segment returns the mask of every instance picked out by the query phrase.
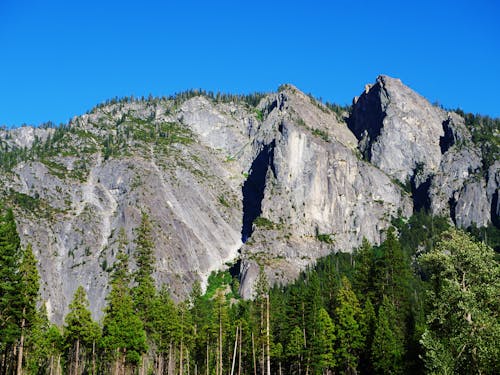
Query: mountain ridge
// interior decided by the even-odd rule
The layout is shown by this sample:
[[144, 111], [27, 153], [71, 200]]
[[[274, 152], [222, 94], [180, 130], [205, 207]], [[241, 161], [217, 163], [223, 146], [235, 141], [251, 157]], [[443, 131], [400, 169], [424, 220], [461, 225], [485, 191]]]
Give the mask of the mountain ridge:
[[[474, 144], [463, 117], [434, 106], [397, 80], [381, 75], [373, 86], [368, 86], [354, 103], [350, 114], [341, 115], [291, 85], [282, 85], [278, 92], [264, 95], [219, 97], [188, 92], [172, 99], [123, 100], [97, 106], [87, 114], [75, 117], [63, 128], [21, 128], [0, 132], [2, 163], [6, 172], [2, 177], [2, 199], [15, 208], [19, 231], [23, 244], [31, 243], [38, 260], [43, 285], [42, 294], [52, 321], [61, 322], [73, 292], [81, 283], [87, 291], [94, 316], [101, 316], [107, 290], [109, 270], [114, 260], [118, 230], [124, 227], [130, 253], [134, 250], [134, 231], [144, 210], [153, 221], [157, 282], [168, 284], [175, 299], [183, 299], [196, 279], [205, 282], [210, 273], [237, 259], [241, 262], [241, 294], [248, 299], [252, 296], [252, 287], [261, 266], [273, 283], [287, 283], [318, 258], [334, 251], [352, 251], [365, 237], [373, 243], [380, 243], [394, 216], [411, 216], [415, 208], [424, 208], [435, 214], [446, 215], [460, 227], [490, 225], [498, 216], [499, 159], [489, 166], [486, 175], [482, 170], [482, 151]], [[415, 123], [422, 132], [415, 135]]]

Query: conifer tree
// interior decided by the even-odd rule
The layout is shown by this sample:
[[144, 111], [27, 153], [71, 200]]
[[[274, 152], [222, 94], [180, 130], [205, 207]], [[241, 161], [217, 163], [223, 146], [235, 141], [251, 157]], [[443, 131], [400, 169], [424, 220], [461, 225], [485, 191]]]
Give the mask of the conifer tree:
[[37, 313], [37, 309], [36, 307], [39, 295], [39, 276], [37, 268], [37, 263], [30, 244], [26, 248], [23, 253], [23, 257], [19, 269], [21, 277], [20, 292], [21, 290], [21, 302], [22, 312], [20, 326], [20, 336], [18, 353], [17, 374], [21, 375], [22, 371], [24, 346], [25, 344], [25, 333], [35, 321]]
[[313, 367], [316, 371], [320, 370], [324, 373], [330, 373], [337, 365], [335, 350], [334, 345], [336, 337], [335, 336], [335, 330], [334, 325], [327, 311], [322, 307], [318, 310], [318, 315], [316, 321], [317, 329], [314, 338], [314, 350]]
[[101, 342], [102, 347], [113, 359], [113, 373], [118, 374], [124, 373], [128, 367], [136, 366], [139, 362], [142, 354], [146, 351], [146, 334], [143, 327], [143, 323], [136, 314], [134, 310], [134, 306], [129, 286], [130, 280], [130, 274], [128, 268], [128, 256], [125, 251], [126, 242], [123, 230], [120, 234], [120, 241], [117, 255], [117, 259], [113, 267], [113, 272], [111, 276], [111, 290], [107, 298], [108, 305], [105, 310], [105, 314], [103, 322], [103, 336]]
[[140, 224], [136, 231], [134, 259], [137, 267], [137, 269], [133, 276], [135, 286], [131, 289], [136, 311], [143, 322], [147, 334], [151, 333], [153, 329], [151, 325], [152, 321], [150, 314], [150, 309], [154, 300], [156, 291], [153, 277], [154, 267], [154, 244], [152, 240], [151, 225], [148, 215], [143, 211]]
[[357, 368], [360, 352], [363, 346], [364, 340], [361, 323], [363, 319], [362, 312], [359, 302], [355, 294], [352, 290], [349, 280], [344, 276], [341, 282], [341, 287], [337, 294], [336, 303], [337, 306], [335, 310], [334, 319], [336, 339], [336, 344], [335, 354], [339, 370], [346, 373], [354, 373]]
[[355, 252], [355, 262], [353, 282], [353, 287], [357, 292], [359, 300], [363, 300], [366, 298], [372, 298], [374, 293], [373, 284], [373, 267], [374, 259], [373, 248], [366, 238], [363, 238], [362, 244]]
[[296, 372], [301, 373], [301, 364], [303, 359], [304, 345], [304, 338], [302, 329], [296, 325], [290, 333], [287, 344], [285, 353], [289, 360], [291, 364], [291, 374]]
[[92, 319], [89, 309], [89, 303], [84, 288], [80, 285], [75, 292], [72, 302], [69, 304], [70, 312], [65, 316], [64, 339], [68, 356], [69, 367], [68, 371], [70, 375], [78, 375], [82, 373], [86, 363], [86, 356], [91, 349], [91, 353], [94, 357], [95, 342], [99, 339], [100, 333], [100, 327]]
[[376, 326], [371, 351], [371, 356], [374, 372], [377, 374], [398, 374], [403, 373], [403, 366], [402, 361], [404, 353], [403, 338], [398, 328], [394, 323], [396, 314], [395, 308], [392, 302], [384, 295], [382, 304], [379, 309]]
[[20, 324], [22, 319], [22, 288], [19, 288], [22, 281], [22, 276], [19, 271], [19, 267], [22, 259], [22, 253], [20, 245], [20, 241], [14, 219], [13, 211], [10, 208], [6, 213], [0, 216], [0, 339], [0, 347], [4, 360], [0, 362], [0, 371], [6, 371], [8, 365], [12, 366], [14, 360], [11, 356], [13, 355], [15, 342], [19, 339], [21, 330]]

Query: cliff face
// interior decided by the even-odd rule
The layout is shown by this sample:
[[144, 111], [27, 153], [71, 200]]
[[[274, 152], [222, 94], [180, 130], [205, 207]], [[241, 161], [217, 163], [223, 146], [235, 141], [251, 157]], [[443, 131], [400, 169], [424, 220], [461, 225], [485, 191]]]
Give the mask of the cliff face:
[[193, 94], [171, 99], [109, 103], [74, 119], [63, 129], [35, 129], [27, 127], [0, 133], [5, 172], [1, 176], [1, 193], [5, 201], [14, 207], [23, 244], [31, 243], [38, 259], [42, 282], [42, 294], [52, 320], [61, 323], [75, 289], [81, 284], [86, 288], [95, 317], [101, 317], [108, 288], [108, 276], [115, 257], [119, 232], [124, 228], [130, 254], [134, 251], [134, 233], [142, 212], [148, 213], [152, 222], [157, 263], [155, 277], [158, 283], [166, 283], [176, 299], [185, 298], [196, 278], [204, 283], [212, 270], [227, 267], [226, 263], [239, 259], [242, 296], [251, 298], [253, 283], [261, 266], [272, 282], [284, 283], [295, 278], [303, 268], [332, 251], [350, 251], [359, 245], [364, 236], [373, 243], [379, 243], [392, 218], [399, 215], [410, 216], [415, 208], [426, 208], [437, 214], [449, 216], [458, 226], [498, 224], [499, 162], [492, 164], [487, 173], [481, 173], [481, 151], [472, 143], [470, 133], [461, 117], [433, 106], [398, 80], [380, 76], [374, 86], [368, 86], [355, 103], [348, 120], [290, 85], [281, 86], [279, 92], [250, 100], [235, 97], [221, 98]]
[[486, 226], [495, 215], [495, 191], [499, 190], [495, 177], [498, 173], [498, 163], [493, 164], [487, 173], [482, 172], [482, 158], [481, 151], [472, 141], [470, 130], [465, 126], [463, 118], [456, 114], [431, 105], [428, 101], [402, 84], [400, 80], [381, 75], [373, 86], [367, 86], [366, 91], [354, 102], [352, 114], [347, 122], [359, 141], [360, 149], [366, 159], [411, 190], [416, 208], [428, 208], [433, 214], [450, 216], [454, 223], [461, 227], [468, 227], [474, 223], [479, 226]]

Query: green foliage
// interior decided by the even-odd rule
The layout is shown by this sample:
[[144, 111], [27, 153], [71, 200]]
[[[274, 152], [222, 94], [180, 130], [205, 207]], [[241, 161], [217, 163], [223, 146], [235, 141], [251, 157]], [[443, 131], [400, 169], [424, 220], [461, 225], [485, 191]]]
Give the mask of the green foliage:
[[75, 292], [72, 302], [68, 305], [70, 310], [65, 319], [64, 334], [64, 338], [67, 346], [71, 348], [78, 339], [82, 345], [90, 346], [93, 342], [99, 338], [100, 334], [100, 329], [96, 322], [93, 321], [89, 307], [89, 303], [84, 288], [80, 285]]
[[266, 229], [271, 230], [275, 228], [276, 224], [270, 220], [264, 217], [260, 216], [256, 218], [253, 223], [256, 227], [258, 227]]
[[500, 356], [500, 323], [498, 315], [500, 310], [500, 265], [494, 258], [494, 251], [484, 244], [473, 242], [470, 236], [459, 230], [451, 230], [443, 234], [443, 238], [436, 248], [421, 257], [421, 261], [427, 272], [431, 275], [430, 286], [427, 298], [428, 308], [427, 321], [428, 325], [421, 342], [426, 350], [425, 363], [429, 372], [444, 373], [500, 373], [500, 366], [498, 360]]
[[499, 136], [500, 132], [500, 118], [492, 118], [488, 116], [483, 116], [478, 114], [466, 113], [459, 109], [454, 111], [463, 117], [464, 117], [466, 126], [468, 127], [472, 134], [472, 140], [481, 150], [482, 156], [483, 172], [485, 175], [492, 164], [500, 158], [500, 140]]
[[324, 141], [329, 142], [330, 140], [328, 133], [321, 129], [313, 129], [312, 132], [312, 134], [319, 137], [324, 140]]
[[339, 370], [346, 373], [351, 373], [355, 372], [358, 366], [359, 356], [364, 343], [363, 328], [363, 316], [361, 307], [348, 279], [344, 276], [342, 279], [342, 285], [337, 294], [336, 301], [336, 305], [334, 319], [336, 338], [336, 349], [335, 353], [337, 360]]
[[225, 289], [229, 287], [233, 281], [231, 275], [228, 271], [212, 271], [208, 278], [208, 282], [207, 289], [205, 295], [205, 299], [211, 299], [215, 295], [217, 291], [221, 289]]
[[134, 304], [129, 286], [130, 280], [131, 279], [128, 268], [128, 256], [125, 251], [126, 243], [124, 239], [124, 232], [120, 232], [120, 242], [116, 261], [113, 267], [113, 272], [111, 275], [111, 290], [107, 297], [107, 305], [103, 322], [103, 332], [101, 342], [101, 347], [108, 355], [116, 361], [121, 361], [123, 356], [126, 363], [132, 365], [137, 365], [140, 361], [141, 355], [146, 352], [147, 348], [146, 341], [146, 334], [142, 322], [136, 314], [134, 308]]
[[20, 336], [20, 322], [22, 318], [23, 303], [22, 288], [19, 287], [23, 280], [23, 275], [18, 271], [22, 261], [22, 252], [13, 213], [10, 209], [0, 215], [0, 339], [0, 349], [3, 351], [7, 350]]
[[156, 291], [153, 277], [154, 267], [154, 244], [152, 240], [152, 231], [151, 224], [149, 217], [146, 213], [142, 213], [140, 224], [136, 231], [134, 259], [137, 268], [133, 276], [135, 286], [131, 289], [136, 311], [143, 322], [146, 330], [149, 334], [152, 328], [150, 324], [152, 318], [149, 313], [149, 308], [151, 305]]
[[328, 244], [332, 244], [335, 242], [334, 237], [334, 235], [332, 234], [317, 233], [316, 235], [316, 239], [321, 242], [327, 243]]
[[401, 332], [394, 324], [397, 318], [395, 306], [388, 298], [384, 296], [382, 303], [379, 309], [374, 335], [371, 352], [371, 357], [375, 374], [399, 374], [403, 373], [403, 364], [402, 362], [404, 354], [403, 339]]

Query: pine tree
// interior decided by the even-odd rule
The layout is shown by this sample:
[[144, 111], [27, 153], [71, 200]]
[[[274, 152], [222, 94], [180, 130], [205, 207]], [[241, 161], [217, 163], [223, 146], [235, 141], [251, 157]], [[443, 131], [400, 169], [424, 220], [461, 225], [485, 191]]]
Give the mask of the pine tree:
[[61, 368], [60, 361], [63, 348], [63, 339], [59, 329], [56, 325], [50, 323], [48, 319], [46, 310], [44, 304], [39, 310], [38, 310], [32, 323], [26, 338], [26, 345], [28, 352], [26, 359], [26, 364], [24, 371], [29, 374], [38, 374], [44, 371], [48, 370], [50, 374], [56, 374], [61, 373]]
[[68, 356], [68, 363], [70, 364], [69, 373], [76, 375], [81, 374], [85, 364], [87, 352], [95, 348], [95, 344], [99, 338], [100, 334], [100, 327], [92, 319], [89, 309], [89, 303], [87, 299], [86, 293], [82, 286], [78, 286], [72, 301], [69, 306], [70, 312], [65, 316], [64, 339]]
[[371, 358], [371, 350], [377, 321], [377, 317], [373, 306], [369, 298], [365, 300], [365, 305], [363, 311], [363, 318], [360, 325], [362, 335], [363, 339], [363, 346], [360, 355], [360, 366], [361, 373], [367, 373], [365, 374], [373, 373], [373, 369], [371, 363], [370, 356]]
[[316, 321], [317, 329], [314, 338], [314, 348], [313, 367], [316, 373], [320, 370], [324, 373], [330, 373], [337, 365], [334, 345], [336, 337], [335, 336], [335, 330], [334, 325], [327, 311], [322, 307], [318, 310], [318, 315]]
[[364, 300], [366, 298], [372, 298], [374, 293], [373, 284], [373, 271], [374, 259], [373, 248], [366, 238], [363, 238], [362, 245], [355, 251], [355, 262], [353, 282], [353, 286], [357, 293], [360, 300]]
[[398, 374], [403, 373], [403, 366], [402, 361], [404, 353], [403, 338], [394, 322], [396, 314], [395, 308], [392, 302], [384, 295], [382, 304], [379, 309], [376, 326], [371, 351], [371, 356], [374, 372], [377, 374]]
[[0, 347], [4, 360], [0, 362], [0, 366], [4, 366], [0, 371], [6, 371], [7, 367], [13, 365], [14, 361], [13, 355], [15, 342], [19, 339], [21, 332], [20, 324], [22, 319], [22, 288], [19, 288], [22, 282], [22, 276], [19, 270], [22, 258], [22, 252], [13, 213], [10, 208], [5, 214], [0, 216], [0, 339]]
[[132, 367], [137, 365], [141, 358], [142, 353], [146, 352], [147, 348], [146, 343], [146, 334], [143, 327], [143, 323], [136, 314], [134, 310], [134, 306], [129, 286], [130, 280], [130, 276], [128, 268], [128, 256], [125, 251], [125, 246], [124, 233], [120, 232], [120, 242], [116, 261], [113, 267], [113, 272], [111, 276], [111, 290], [107, 298], [108, 305], [105, 310], [105, 314], [103, 322], [103, 335], [101, 341], [101, 345], [106, 352], [112, 357], [114, 362], [113, 369], [115, 373], [123, 373], [127, 367]]
[[37, 309], [36, 307], [39, 296], [39, 276], [37, 268], [37, 263], [30, 244], [28, 244], [27, 248], [24, 250], [21, 264], [19, 269], [21, 277], [21, 285], [20, 283], [22, 311], [20, 326], [20, 336], [18, 353], [17, 374], [20, 375], [22, 371], [23, 356], [25, 341], [25, 332], [34, 322], [37, 317]]
[[150, 315], [150, 309], [154, 300], [156, 291], [153, 276], [155, 260], [154, 259], [154, 245], [151, 235], [152, 227], [148, 215], [142, 212], [141, 222], [136, 232], [134, 259], [137, 267], [137, 269], [133, 276], [135, 286], [131, 289], [136, 311], [143, 322], [147, 334], [152, 333], [152, 319]]
[[355, 294], [352, 290], [349, 280], [344, 276], [341, 282], [341, 287], [337, 294], [336, 303], [337, 306], [335, 310], [334, 319], [336, 338], [336, 348], [335, 353], [339, 371], [349, 373], [355, 372], [358, 364], [360, 352], [363, 346], [364, 340], [361, 323], [363, 319], [362, 312], [359, 302]]
[[302, 329], [298, 326], [295, 326], [291, 332], [286, 346], [286, 351], [285, 353], [292, 365], [291, 370], [292, 373], [295, 372], [301, 373], [301, 364], [303, 359], [304, 345], [304, 338]]

